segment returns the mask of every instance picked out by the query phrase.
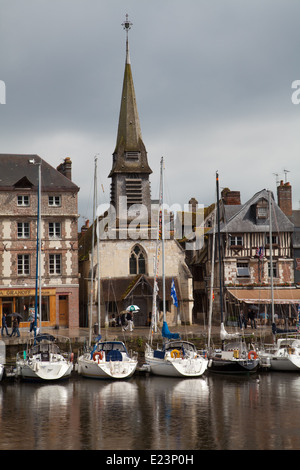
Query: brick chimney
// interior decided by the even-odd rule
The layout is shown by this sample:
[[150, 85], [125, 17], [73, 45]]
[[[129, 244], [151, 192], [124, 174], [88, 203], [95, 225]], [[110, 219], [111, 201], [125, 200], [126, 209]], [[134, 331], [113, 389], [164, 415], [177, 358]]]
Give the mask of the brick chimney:
[[67, 156], [64, 160], [64, 162], [60, 164], [57, 168], [57, 170], [63, 174], [66, 177], [71, 180], [72, 180], [72, 162], [70, 158], [68, 157]]
[[87, 231], [89, 227], [89, 220], [86, 220], [85, 225], [84, 224], [81, 228], [81, 235], [82, 235], [87, 232]]
[[292, 216], [292, 188], [289, 182], [285, 183], [284, 184], [282, 180], [281, 179], [280, 184], [277, 188], [277, 191], [278, 205], [283, 212], [288, 216]]
[[240, 197], [240, 191], [231, 191], [230, 189], [226, 188], [224, 188], [221, 193], [221, 197], [223, 201], [224, 205], [239, 205], [241, 204]]

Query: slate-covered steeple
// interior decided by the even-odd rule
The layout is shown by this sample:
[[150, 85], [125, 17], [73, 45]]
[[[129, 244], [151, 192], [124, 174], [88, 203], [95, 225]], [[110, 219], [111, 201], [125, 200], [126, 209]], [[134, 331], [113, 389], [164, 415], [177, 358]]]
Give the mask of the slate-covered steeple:
[[150, 187], [149, 176], [152, 172], [148, 164], [146, 149], [142, 137], [138, 112], [137, 107], [130, 60], [128, 37], [128, 33], [132, 24], [128, 19], [128, 14], [123, 25], [126, 32], [126, 58], [120, 109], [118, 129], [116, 145], [113, 155], [113, 163], [111, 171], [109, 175], [112, 179], [111, 188], [111, 202], [117, 210], [119, 196], [127, 196], [127, 207], [133, 204], [144, 204], [150, 212]]

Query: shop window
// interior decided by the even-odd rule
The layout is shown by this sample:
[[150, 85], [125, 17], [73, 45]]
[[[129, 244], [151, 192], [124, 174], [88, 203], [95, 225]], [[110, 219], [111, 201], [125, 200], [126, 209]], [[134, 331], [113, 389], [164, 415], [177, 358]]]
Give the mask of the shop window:
[[[15, 301], [16, 311], [22, 315], [22, 320], [20, 320], [24, 322], [29, 321], [34, 318], [35, 312], [35, 295], [30, 296], [25, 296], [15, 297]], [[49, 296], [42, 296], [42, 321], [50, 321]], [[40, 313], [39, 304], [38, 306], [38, 313]], [[39, 303], [39, 296], [38, 301]]]

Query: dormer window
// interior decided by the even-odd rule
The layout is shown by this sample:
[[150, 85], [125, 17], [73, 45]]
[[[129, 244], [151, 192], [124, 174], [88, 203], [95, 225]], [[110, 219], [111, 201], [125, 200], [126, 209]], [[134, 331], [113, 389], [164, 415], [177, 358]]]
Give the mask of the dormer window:
[[264, 220], [266, 220], [268, 217], [268, 201], [264, 199], [260, 199], [256, 205], [256, 217], [257, 221]]
[[268, 212], [267, 207], [257, 207], [257, 216], [258, 218], [262, 218], [266, 219], [268, 215]]

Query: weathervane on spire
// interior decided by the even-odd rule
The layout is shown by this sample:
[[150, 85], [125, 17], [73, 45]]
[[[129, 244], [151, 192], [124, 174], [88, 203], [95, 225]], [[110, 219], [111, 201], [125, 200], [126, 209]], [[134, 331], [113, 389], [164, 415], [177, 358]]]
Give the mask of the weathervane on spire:
[[131, 28], [132, 24], [129, 20], [128, 18], [128, 14], [126, 14], [126, 18], [124, 22], [122, 24], [123, 28], [126, 32], [126, 63], [129, 64], [130, 64], [129, 48], [128, 41], [128, 32]]
[[122, 24], [123, 28], [126, 32], [126, 33], [128, 37], [128, 32], [131, 28], [132, 24], [129, 20], [128, 18], [128, 14], [126, 14], [126, 18], [124, 22]]

